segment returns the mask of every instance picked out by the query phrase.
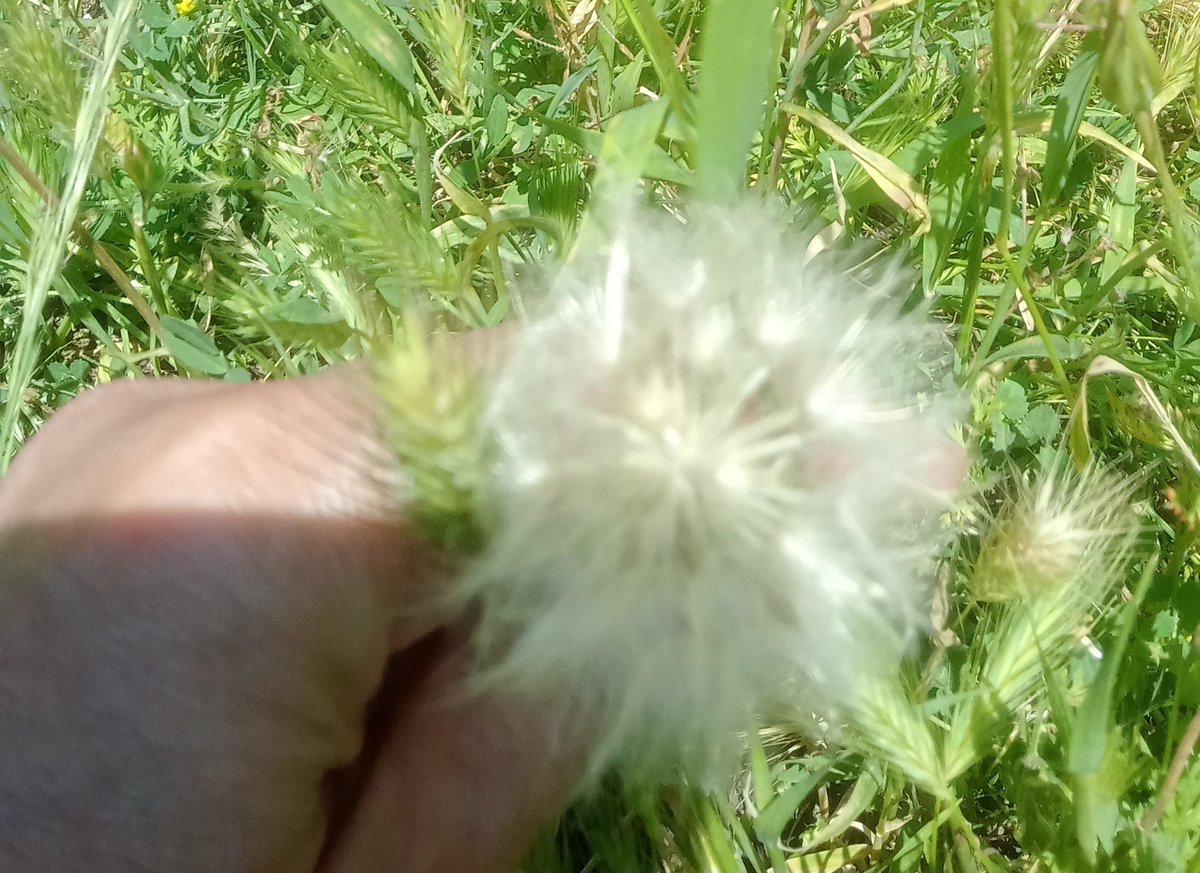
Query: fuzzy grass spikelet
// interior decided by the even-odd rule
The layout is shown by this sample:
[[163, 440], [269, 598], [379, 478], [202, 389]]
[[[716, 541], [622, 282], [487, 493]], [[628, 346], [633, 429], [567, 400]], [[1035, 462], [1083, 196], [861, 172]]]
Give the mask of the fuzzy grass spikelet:
[[391, 408], [391, 442], [409, 477], [415, 515], [430, 540], [459, 554], [471, 554], [479, 548], [480, 535], [474, 502], [482, 489], [478, 481], [484, 474], [484, 451], [479, 426], [480, 390], [463, 359], [449, 351], [444, 334], [425, 339], [422, 327], [415, 317], [408, 318], [399, 340], [375, 372], [380, 392]]
[[1124, 567], [1133, 532], [1129, 509], [1130, 484], [1094, 466], [1076, 474], [1064, 461], [1034, 482], [1020, 482], [995, 518], [984, 537], [972, 577], [972, 593], [980, 600], [1055, 599], [1064, 587], [1072, 588], [1065, 596], [1098, 597]]
[[462, 112], [470, 113], [471, 106], [470, 81], [475, 52], [473, 30], [468, 10], [459, 0], [436, 0], [436, 2], [418, 7], [416, 12], [427, 37], [429, 48], [435, 60], [437, 76], [448, 95]]
[[76, 50], [66, 42], [61, 30], [50, 24], [47, 18], [28, 4], [5, 0], [0, 5], [0, 75], [10, 92], [5, 98], [18, 102], [23, 117], [36, 120], [47, 127], [58, 143], [69, 144], [74, 131], [78, 109], [83, 100], [85, 84], [84, 75]]
[[1127, 571], [1138, 529], [1130, 501], [1133, 483], [1093, 465], [1078, 472], [1063, 461], [1035, 481], [1020, 483], [985, 535], [971, 580], [976, 597], [1006, 601], [984, 645], [977, 648], [967, 670], [971, 694], [964, 698], [952, 716], [944, 753], [946, 777], [952, 780], [976, 762], [989, 743], [994, 726], [1005, 721], [1008, 713], [1024, 704], [1045, 668], [1059, 663], [1088, 624], [1095, 605], [1109, 595]]
[[941, 333], [922, 317], [898, 312], [899, 277], [889, 271], [860, 282], [829, 258], [806, 257], [803, 242], [761, 209], [745, 206], [725, 212], [698, 212], [687, 225], [636, 213], [621, 215], [605, 244], [581, 253], [558, 277], [546, 305], [527, 325], [484, 410], [495, 453], [490, 489], [483, 499], [488, 546], [471, 575], [469, 591], [481, 601], [484, 679], [531, 689], [569, 689], [599, 736], [598, 767], [616, 760], [638, 768], [711, 763], [761, 706], [812, 684], [834, 698], [853, 694], [861, 678], [883, 664], [890, 668], [922, 611], [921, 573], [937, 534], [922, 524], [949, 494], [937, 487], [937, 468], [958, 457], [945, 432], [955, 405], [939, 394], [927, 366], [943, 359]]

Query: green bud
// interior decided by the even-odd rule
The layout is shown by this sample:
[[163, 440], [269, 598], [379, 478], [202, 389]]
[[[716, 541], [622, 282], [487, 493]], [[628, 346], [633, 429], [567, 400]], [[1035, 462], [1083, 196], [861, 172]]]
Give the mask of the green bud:
[[1128, 0], [1111, 0], [1105, 15], [1098, 70], [1098, 80], [1102, 93], [1122, 112], [1131, 116], [1150, 111], [1153, 99], [1161, 89], [1163, 75], [1160, 61], [1148, 39], [1140, 19]]

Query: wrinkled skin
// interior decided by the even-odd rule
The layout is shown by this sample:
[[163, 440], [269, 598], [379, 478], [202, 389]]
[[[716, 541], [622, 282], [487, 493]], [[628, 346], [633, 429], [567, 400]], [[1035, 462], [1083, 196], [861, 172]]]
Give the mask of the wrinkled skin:
[[348, 366], [313, 378], [245, 386], [171, 380], [126, 382], [90, 391], [53, 417], [20, 454], [0, 486], [0, 871], [82, 872], [373, 873], [377, 871], [506, 870], [569, 796], [579, 755], [552, 705], [468, 694], [463, 690], [466, 633], [429, 606], [453, 578], [454, 568], [417, 536], [402, 514], [402, 488], [383, 446], [369, 379], [364, 370]]

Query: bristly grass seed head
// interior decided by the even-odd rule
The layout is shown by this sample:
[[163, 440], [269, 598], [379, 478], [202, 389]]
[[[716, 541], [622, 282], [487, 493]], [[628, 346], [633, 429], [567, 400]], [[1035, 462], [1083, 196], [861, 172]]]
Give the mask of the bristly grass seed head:
[[424, 336], [423, 326], [414, 315], [404, 322], [397, 342], [375, 370], [379, 389], [393, 413], [386, 419], [391, 426], [390, 439], [407, 475], [414, 514], [430, 540], [457, 553], [469, 556], [479, 549], [481, 539], [475, 502], [483, 489], [479, 480], [485, 475], [484, 448], [479, 422], [481, 395], [477, 379], [461, 356], [450, 352], [445, 335]]
[[56, 141], [68, 145], [74, 132], [78, 109], [83, 100], [85, 72], [76, 49], [67, 43], [61, 30], [51, 24], [48, 16], [24, 3], [4, 0], [0, 4], [0, 76], [10, 93], [10, 99], [16, 97], [27, 111], [23, 117], [35, 116], [49, 128]]
[[1037, 481], [1020, 483], [985, 535], [971, 581], [975, 597], [1007, 601], [981, 645], [975, 646], [965, 674], [970, 690], [954, 711], [944, 749], [945, 778], [950, 781], [974, 764], [988, 747], [997, 725], [1007, 723], [1007, 714], [1025, 704], [1044, 668], [1061, 663], [1067, 651], [1087, 627], [1095, 605], [1109, 595], [1126, 573], [1138, 529], [1130, 501], [1133, 483], [1093, 465], [1079, 473], [1063, 458]]
[[436, 62], [437, 77], [449, 96], [461, 111], [469, 116], [471, 109], [470, 81], [475, 54], [474, 33], [467, 7], [459, 0], [437, 0], [431, 4], [419, 6], [416, 11], [428, 40], [429, 48]]
[[980, 600], [997, 600], [1055, 598], [1065, 586], [1071, 595], [1094, 596], [1110, 588], [1114, 578], [1123, 572], [1134, 529], [1129, 510], [1130, 483], [1093, 466], [1079, 474], [1062, 462], [1034, 482], [1020, 481], [985, 533], [972, 577], [972, 593]]

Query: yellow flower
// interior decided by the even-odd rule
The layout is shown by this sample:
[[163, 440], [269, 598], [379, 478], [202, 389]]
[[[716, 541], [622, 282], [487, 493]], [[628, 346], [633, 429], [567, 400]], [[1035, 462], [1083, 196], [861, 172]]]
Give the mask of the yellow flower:
[[187, 17], [195, 13], [198, 9], [198, 5], [197, 0], [178, 0], [175, 5], [176, 13], [182, 17]]

